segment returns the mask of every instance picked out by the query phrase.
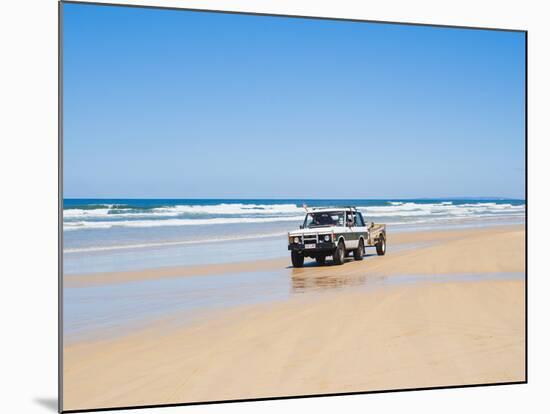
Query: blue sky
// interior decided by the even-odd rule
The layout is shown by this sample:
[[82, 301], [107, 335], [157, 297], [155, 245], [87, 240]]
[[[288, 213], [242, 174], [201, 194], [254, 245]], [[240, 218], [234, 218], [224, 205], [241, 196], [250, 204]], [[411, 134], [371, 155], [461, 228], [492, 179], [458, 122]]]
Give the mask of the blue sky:
[[140, 198], [335, 198], [495, 196], [524, 198], [524, 37], [522, 33], [254, 16], [151, 9], [64, 4], [64, 197]]

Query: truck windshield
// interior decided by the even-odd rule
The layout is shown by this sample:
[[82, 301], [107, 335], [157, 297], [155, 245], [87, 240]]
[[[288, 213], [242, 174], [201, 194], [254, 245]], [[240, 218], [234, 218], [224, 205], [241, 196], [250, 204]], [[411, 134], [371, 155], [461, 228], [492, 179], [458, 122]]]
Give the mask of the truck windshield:
[[320, 212], [316, 213], [307, 213], [304, 223], [304, 228], [312, 228], [334, 226], [344, 226], [344, 212]]

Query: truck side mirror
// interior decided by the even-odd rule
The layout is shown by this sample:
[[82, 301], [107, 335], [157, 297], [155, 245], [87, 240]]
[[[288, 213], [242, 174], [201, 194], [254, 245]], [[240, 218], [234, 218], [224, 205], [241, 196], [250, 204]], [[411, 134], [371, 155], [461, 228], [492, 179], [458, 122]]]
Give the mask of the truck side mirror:
[[305, 227], [302, 225], [300, 225], [299, 228], [302, 229]]

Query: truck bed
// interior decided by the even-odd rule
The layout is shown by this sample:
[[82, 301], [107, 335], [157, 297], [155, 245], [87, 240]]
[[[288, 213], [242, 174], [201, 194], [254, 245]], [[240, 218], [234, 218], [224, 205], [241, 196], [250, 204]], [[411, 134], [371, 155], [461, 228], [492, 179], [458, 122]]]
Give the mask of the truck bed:
[[369, 232], [369, 236], [368, 245], [372, 245], [376, 244], [379, 239], [381, 235], [385, 238], [386, 232], [386, 225], [384, 224], [378, 224], [372, 223], [368, 228]]

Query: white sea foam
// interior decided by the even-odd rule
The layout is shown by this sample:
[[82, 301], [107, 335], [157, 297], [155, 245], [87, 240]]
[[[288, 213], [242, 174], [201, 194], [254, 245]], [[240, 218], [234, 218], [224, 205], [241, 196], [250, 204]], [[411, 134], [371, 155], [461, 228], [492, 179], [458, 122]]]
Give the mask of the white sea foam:
[[192, 245], [208, 243], [215, 243], [259, 239], [285, 236], [287, 232], [276, 232], [278, 233], [258, 234], [251, 234], [232, 237], [209, 238], [203, 239], [161, 242], [120, 245], [106, 246], [98, 246], [79, 248], [72, 248], [64, 249], [63, 252], [67, 254], [73, 253], [94, 252], [135, 249], [144, 248], [165, 247], [183, 245]]
[[[237, 224], [265, 223], [299, 221], [303, 220], [304, 210], [294, 204], [263, 204], [222, 203], [214, 205], [180, 205], [143, 209], [117, 205], [102, 205], [95, 209], [80, 209], [76, 208], [64, 210], [64, 230], [68, 231], [84, 229], [107, 229], [115, 227], [133, 227], [137, 228], [152, 227]], [[446, 220], [490, 217], [497, 218], [508, 218], [525, 216], [525, 204], [515, 205], [510, 203], [478, 202], [455, 204], [451, 201], [424, 203], [397, 201], [386, 205], [359, 207], [368, 220], [384, 220], [406, 224], [416, 222], [420, 219], [436, 221], [440, 219]]]
[[177, 226], [215, 225], [216, 224], [237, 224], [260, 223], [264, 223], [284, 221], [299, 221], [303, 220], [303, 216], [286, 216], [282, 217], [250, 218], [222, 218], [200, 219], [175, 219], [153, 220], [138, 220], [104, 221], [86, 221], [64, 222], [64, 230], [72, 230], [96, 228], [129, 227], [154, 227]]
[[470, 203], [454, 205], [452, 202], [430, 203], [418, 203], [408, 202], [406, 203], [393, 203], [389, 206], [382, 206], [362, 207], [358, 208], [368, 217], [401, 217], [405, 218], [410, 217], [429, 216], [434, 218], [440, 216], [473, 217], [479, 214], [489, 215], [510, 216], [524, 215], [525, 205], [520, 205], [489, 203]]
[[180, 205], [154, 208], [148, 209], [114, 208], [113, 207], [93, 209], [67, 209], [63, 211], [64, 218], [103, 218], [107, 216], [116, 217], [134, 217], [138, 218], [145, 217], [175, 217], [187, 215], [275, 215], [303, 214], [304, 209], [293, 204], [276, 204], [272, 205], [264, 204], [221, 203], [216, 205]]

